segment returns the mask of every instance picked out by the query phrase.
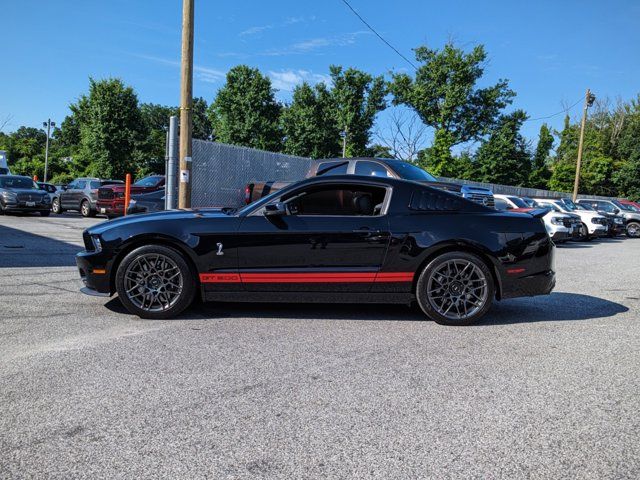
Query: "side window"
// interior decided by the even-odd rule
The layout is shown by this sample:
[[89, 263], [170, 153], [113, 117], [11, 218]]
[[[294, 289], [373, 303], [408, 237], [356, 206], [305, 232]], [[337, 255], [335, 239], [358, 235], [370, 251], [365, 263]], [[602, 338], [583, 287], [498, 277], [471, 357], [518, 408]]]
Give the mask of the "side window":
[[384, 165], [380, 164], [376, 162], [366, 161], [357, 161], [355, 168], [355, 174], [358, 175], [368, 176], [385, 177], [392, 177], [392, 176]]
[[78, 181], [73, 181], [67, 185], [67, 190], [71, 190], [76, 188], [77, 182]]
[[332, 161], [330, 162], [323, 162], [318, 165], [316, 172], [316, 176], [342, 175], [346, 175], [348, 168], [348, 161]]
[[496, 198], [494, 199], [495, 203], [495, 209], [498, 210], [506, 210], [510, 209], [510, 207], [509, 203], [505, 200], [501, 198]]
[[313, 188], [305, 191], [292, 193], [290, 197], [281, 199], [287, 204], [288, 212], [292, 215], [327, 216], [371, 216], [381, 214], [383, 204], [386, 193], [386, 189], [382, 187], [359, 185], [335, 185]]
[[81, 180], [75, 183], [74, 189], [78, 189], [83, 190], [86, 186], [87, 181]]

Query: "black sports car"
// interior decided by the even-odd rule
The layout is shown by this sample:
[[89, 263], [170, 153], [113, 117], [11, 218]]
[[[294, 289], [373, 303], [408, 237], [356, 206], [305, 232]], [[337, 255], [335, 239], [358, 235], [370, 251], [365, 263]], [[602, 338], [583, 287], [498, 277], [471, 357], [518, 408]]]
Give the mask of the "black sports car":
[[190, 305], [198, 293], [205, 301], [326, 302], [417, 303], [427, 316], [442, 324], [464, 325], [473, 323], [486, 313], [494, 299], [547, 294], [555, 287], [554, 248], [539, 217], [547, 210], [535, 211], [531, 214], [500, 212], [446, 192], [411, 181], [353, 176], [315, 177], [290, 186], [241, 209], [178, 210], [126, 217], [89, 228], [83, 233], [86, 250], [78, 254], [77, 263], [88, 294], [108, 296], [117, 292], [126, 309], [143, 318], [167, 318], [175, 316]]

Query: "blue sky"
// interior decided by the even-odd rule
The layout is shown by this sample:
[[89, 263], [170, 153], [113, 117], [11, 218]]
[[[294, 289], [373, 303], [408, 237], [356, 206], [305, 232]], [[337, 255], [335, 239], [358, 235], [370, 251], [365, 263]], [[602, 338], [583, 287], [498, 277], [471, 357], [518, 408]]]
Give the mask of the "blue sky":
[[[588, 86], [600, 97], [629, 99], [640, 93], [640, 2], [636, 0], [584, 1], [498, 1], [350, 0], [359, 13], [404, 54], [413, 59], [412, 47], [423, 44], [438, 48], [451, 39], [466, 49], [482, 42], [490, 55], [483, 84], [506, 77], [517, 94], [512, 108], [523, 108], [534, 118], [552, 114], [580, 99]], [[136, 89], [140, 101], [178, 105], [181, 4], [179, 0], [134, 1], [0, 0], [2, 16], [0, 95], [0, 122], [9, 115], [13, 118], [5, 130], [12, 130], [21, 125], [38, 126], [49, 117], [60, 123], [68, 112], [68, 105], [87, 89], [88, 78], [119, 77]], [[196, 0], [194, 94], [210, 101], [223, 82], [226, 70], [241, 62], [257, 67], [271, 76], [281, 100], [287, 100], [294, 85], [304, 79], [313, 82], [325, 79], [331, 63], [355, 67], [377, 74], [411, 70], [404, 61], [367, 30], [340, 0], [309, 1], [291, 0], [250, 1]], [[523, 131], [527, 137], [535, 139], [541, 121], [527, 122]], [[561, 114], [547, 121], [555, 127], [563, 125]], [[579, 105], [570, 112], [579, 116]]]

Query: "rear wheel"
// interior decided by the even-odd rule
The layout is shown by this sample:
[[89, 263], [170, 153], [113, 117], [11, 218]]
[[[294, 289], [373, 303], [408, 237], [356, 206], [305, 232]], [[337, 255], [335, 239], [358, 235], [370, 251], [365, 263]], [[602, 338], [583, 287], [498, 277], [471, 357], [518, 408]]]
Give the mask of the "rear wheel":
[[640, 223], [634, 222], [629, 222], [627, 225], [627, 236], [631, 237], [636, 238], [640, 237]]
[[61, 208], [60, 199], [58, 198], [54, 198], [52, 204], [52, 211], [57, 214], [62, 214], [64, 210]]
[[416, 289], [416, 297], [421, 308], [426, 315], [438, 323], [446, 325], [469, 325], [479, 320], [490, 309], [495, 293], [495, 289], [493, 277], [489, 268], [482, 259], [475, 255], [465, 252], [448, 252], [437, 257], [428, 264], [420, 275]]
[[172, 248], [158, 245], [150, 245], [137, 248], [128, 254], [119, 265], [116, 275], [116, 288], [120, 299], [124, 306], [132, 313], [142, 318], [157, 319], [165, 319], [174, 317], [190, 306], [194, 299], [196, 291], [195, 275], [181, 254]]
[[83, 217], [90, 217], [95, 216], [95, 213], [91, 208], [90, 204], [88, 200], [83, 200], [81, 204], [80, 212]]

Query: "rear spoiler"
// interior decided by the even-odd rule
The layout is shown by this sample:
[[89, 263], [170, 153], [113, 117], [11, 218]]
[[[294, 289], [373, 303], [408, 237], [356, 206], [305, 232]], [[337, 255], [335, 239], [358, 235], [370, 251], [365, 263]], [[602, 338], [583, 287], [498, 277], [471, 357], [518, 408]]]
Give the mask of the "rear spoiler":
[[545, 208], [538, 208], [529, 212], [527, 212], [535, 218], [540, 218], [546, 215], [550, 210], [551, 209]]

